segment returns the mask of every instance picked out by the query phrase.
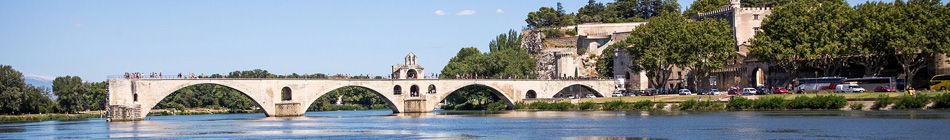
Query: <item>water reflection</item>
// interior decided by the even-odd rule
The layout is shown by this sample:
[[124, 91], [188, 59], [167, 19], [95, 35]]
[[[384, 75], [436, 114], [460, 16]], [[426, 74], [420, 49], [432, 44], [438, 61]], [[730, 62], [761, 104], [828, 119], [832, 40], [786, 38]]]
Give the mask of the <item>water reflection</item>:
[[162, 116], [153, 116], [144, 121], [120, 122], [108, 123], [102, 120], [72, 121], [63, 122], [55, 121], [13, 124], [0, 124], [0, 139], [72, 139], [127, 138], [191, 139], [239, 138], [244, 139], [534, 139], [578, 139], [609, 140], [632, 139], [854, 139], [943, 139], [950, 136], [942, 131], [950, 121], [950, 110], [880, 111], [645, 111], [438, 111], [430, 113], [393, 113], [389, 110], [371, 110], [367, 111], [341, 111], [309, 112], [299, 117], [266, 117], [262, 114], [229, 114]]

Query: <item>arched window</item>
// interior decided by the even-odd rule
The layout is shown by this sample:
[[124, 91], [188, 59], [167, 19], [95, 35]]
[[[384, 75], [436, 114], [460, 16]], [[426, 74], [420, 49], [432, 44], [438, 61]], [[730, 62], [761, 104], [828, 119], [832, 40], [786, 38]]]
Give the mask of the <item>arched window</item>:
[[427, 93], [428, 92], [430, 94], [435, 94], [437, 92], [436, 88], [434, 84], [430, 84], [428, 87]]
[[133, 94], [133, 101], [136, 102], [138, 101], [138, 95], [137, 94]]
[[418, 97], [419, 95], [419, 87], [416, 85], [412, 85], [410, 88], [410, 96], [413, 97]]
[[290, 88], [288, 87], [283, 87], [281, 91], [282, 100], [286, 101], [291, 100], [292, 100], [292, 92]]
[[525, 94], [525, 98], [529, 99], [533, 98], [537, 98], [537, 94], [534, 90], [530, 90]]
[[417, 76], [417, 72], [413, 69], [411, 69], [407, 71], [407, 77], [405, 78], [410, 79], [418, 79]]
[[393, 87], [395, 88], [393, 89], [394, 91], [393, 93], [396, 95], [400, 95], [402, 92], [401, 86], [397, 85]]

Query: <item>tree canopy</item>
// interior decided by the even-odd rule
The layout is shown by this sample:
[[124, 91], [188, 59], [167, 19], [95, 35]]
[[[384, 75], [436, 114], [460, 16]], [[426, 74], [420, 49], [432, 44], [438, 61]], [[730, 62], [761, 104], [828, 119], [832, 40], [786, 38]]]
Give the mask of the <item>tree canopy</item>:
[[671, 14], [663, 14], [658, 17], [650, 19], [648, 23], [636, 28], [625, 41], [633, 46], [625, 48], [635, 65], [630, 67], [633, 71], [638, 72], [645, 71], [648, 77], [651, 77], [651, 84], [658, 87], [665, 85], [670, 76], [673, 67], [677, 67], [685, 69], [697, 68], [698, 69], [715, 69], [720, 68], [725, 64], [725, 60], [730, 58], [734, 55], [731, 34], [731, 30], [725, 21], [712, 20], [694, 21], [690, 21], [681, 15], [669, 13]]
[[588, 4], [578, 10], [576, 18], [579, 23], [595, 23], [599, 22], [606, 23], [633, 22], [642, 21], [659, 15], [663, 13], [679, 13], [680, 9], [680, 5], [676, 1], [670, 0], [618, 0], [614, 2], [605, 4], [597, 2], [593, 0], [589, 0]]
[[54, 112], [58, 109], [56, 107], [49, 97], [49, 89], [34, 86], [25, 83], [22, 73], [12, 68], [12, 66], [6, 65], [0, 65], [0, 114], [15, 114], [38, 113], [47, 113]]
[[483, 53], [474, 47], [462, 48], [455, 57], [451, 58], [448, 64], [442, 69], [440, 78], [455, 78], [456, 75], [477, 75], [481, 77], [500, 78], [515, 77], [519, 78], [536, 77], [536, 73], [533, 73], [536, 65], [536, 60], [532, 59], [530, 55], [527, 51], [520, 47], [521, 39], [520, 35], [512, 29], [506, 34], [501, 34], [494, 40], [489, 43], [490, 52]]

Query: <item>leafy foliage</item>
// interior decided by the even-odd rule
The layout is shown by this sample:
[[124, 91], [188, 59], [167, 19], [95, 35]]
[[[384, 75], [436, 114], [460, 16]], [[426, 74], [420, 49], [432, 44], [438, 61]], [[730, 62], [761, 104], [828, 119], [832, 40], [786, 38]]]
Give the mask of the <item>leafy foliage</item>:
[[894, 105], [893, 108], [896, 109], [920, 109], [929, 103], [929, 97], [925, 95], [912, 96], [906, 95], [898, 98], [894, 101]]
[[728, 0], [696, 0], [683, 12], [685, 16], [691, 16], [697, 13], [701, 13], [713, 11], [718, 10], [724, 5], [727, 5], [731, 2]]
[[107, 85], [105, 82], [89, 83], [84, 82], [79, 76], [66, 76], [64, 77], [57, 77], [53, 82], [53, 93], [58, 96], [58, 102], [59, 108], [71, 113], [87, 110], [100, 110], [104, 109]]
[[884, 108], [891, 104], [892, 102], [889, 96], [885, 94], [880, 94], [877, 99], [873, 102], [872, 109], [879, 109]]
[[629, 67], [635, 72], [645, 71], [647, 76], [651, 78], [650, 85], [665, 85], [671, 74], [673, 67], [677, 67], [686, 69], [690, 68], [703, 69], [715, 69], [720, 68], [725, 64], [725, 60], [732, 57], [734, 51], [732, 45], [731, 30], [727, 24], [723, 21], [714, 20], [694, 21], [687, 21], [682, 15], [676, 14], [664, 14], [658, 17], [650, 19], [649, 23], [642, 25], [633, 31], [629, 37], [622, 43], [618, 45], [633, 44], [632, 47], [625, 48], [626, 52], [631, 55], [631, 61], [639, 65]]
[[55, 103], [48, 97], [50, 93], [49, 89], [26, 84], [21, 73], [8, 65], [0, 65], [0, 114], [14, 114], [37, 113], [48, 113], [57, 111]]

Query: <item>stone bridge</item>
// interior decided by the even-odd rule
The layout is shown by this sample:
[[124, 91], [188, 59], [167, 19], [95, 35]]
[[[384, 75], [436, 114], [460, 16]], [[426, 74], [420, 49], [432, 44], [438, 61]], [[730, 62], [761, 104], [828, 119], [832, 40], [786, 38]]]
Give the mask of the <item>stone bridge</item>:
[[350, 86], [363, 87], [371, 90], [383, 97], [394, 113], [407, 112], [431, 112], [445, 98], [454, 91], [467, 86], [479, 86], [488, 87], [510, 107], [517, 101], [527, 98], [552, 98], [560, 91], [571, 86], [579, 86], [587, 88], [599, 96], [608, 95], [615, 91], [615, 80], [548, 80], [474, 79], [442, 79], [380, 80], [338, 80], [316, 79], [109, 79], [109, 91], [108, 102], [109, 121], [128, 121], [143, 120], [149, 111], [159, 102], [167, 96], [180, 89], [197, 84], [214, 84], [229, 87], [243, 93], [261, 107], [267, 116], [299, 116], [304, 114], [309, 106], [318, 98], [335, 89]]

